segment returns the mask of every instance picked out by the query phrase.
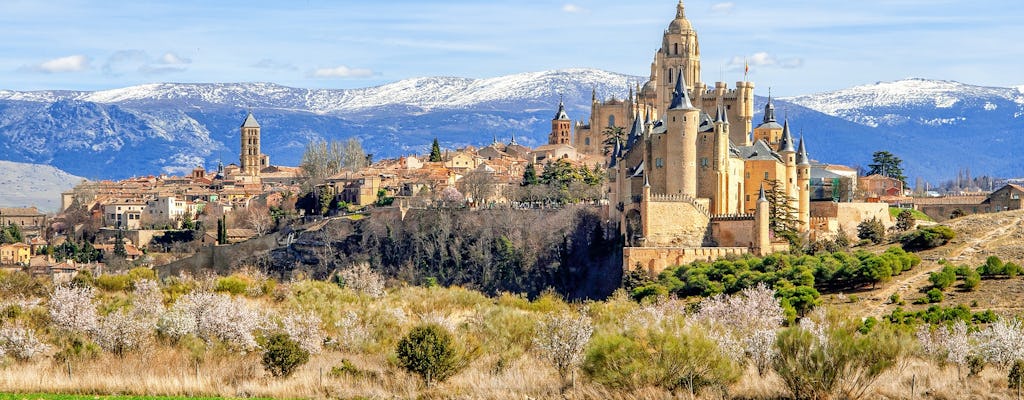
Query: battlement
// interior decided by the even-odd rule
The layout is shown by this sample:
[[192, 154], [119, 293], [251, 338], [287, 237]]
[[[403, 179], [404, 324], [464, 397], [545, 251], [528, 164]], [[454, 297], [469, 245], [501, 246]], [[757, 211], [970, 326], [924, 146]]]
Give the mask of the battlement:
[[729, 221], [752, 220], [755, 218], [755, 214], [741, 213], [737, 213], [733, 214], [723, 214], [711, 215], [710, 218], [713, 221]]
[[681, 202], [691, 204], [706, 216], [710, 216], [710, 213], [706, 206], [702, 204], [695, 198], [691, 196], [683, 194], [651, 194], [649, 201], [654, 202]]

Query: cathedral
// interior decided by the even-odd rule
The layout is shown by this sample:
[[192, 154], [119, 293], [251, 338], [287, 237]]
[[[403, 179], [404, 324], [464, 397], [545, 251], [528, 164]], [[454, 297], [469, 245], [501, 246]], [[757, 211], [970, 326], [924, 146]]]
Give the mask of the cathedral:
[[699, 260], [711, 260], [725, 255], [751, 253], [761, 255], [789, 248], [786, 243], [773, 237], [768, 228], [768, 211], [765, 189], [778, 186], [788, 199], [800, 232], [809, 229], [811, 221], [809, 199], [810, 163], [803, 140], [795, 141], [787, 120], [779, 124], [770, 96], [760, 125], [752, 126], [754, 84], [743, 80], [730, 89], [726, 82], [716, 82], [712, 88], [701, 82], [700, 48], [696, 31], [686, 17], [683, 2], [679, 1], [674, 18], [664, 32], [661, 47], [654, 56], [649, 81], [629, 94], [629, 98], [598, 101], [596, 94], [592, 95], [592, 109], [589, 123], [576, 122], [574, 136], [569, 133], [570, 121], [561, 108], [552, 124], [551, 143], [570, 143], [581, 153], [593, 156], [605, 154], [605, 128], [619, 126], [628, 133], [612, 147], [607, 163], [609, 173], [608, 218], [618, 224], [626, 239], [624, 267], [630, 269], [638, 267], [655, 273], [668, 266]]

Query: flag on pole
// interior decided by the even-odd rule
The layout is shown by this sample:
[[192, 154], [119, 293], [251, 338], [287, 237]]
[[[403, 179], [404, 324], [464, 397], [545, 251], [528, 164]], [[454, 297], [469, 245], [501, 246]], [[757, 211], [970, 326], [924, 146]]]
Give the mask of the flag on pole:
[[744, 61], [745, 66], [744, 75], [744, 81], [748, 80], [747, 79], [747, 76], [749, 72], [749, 65], [746, 59], [746, 57]]

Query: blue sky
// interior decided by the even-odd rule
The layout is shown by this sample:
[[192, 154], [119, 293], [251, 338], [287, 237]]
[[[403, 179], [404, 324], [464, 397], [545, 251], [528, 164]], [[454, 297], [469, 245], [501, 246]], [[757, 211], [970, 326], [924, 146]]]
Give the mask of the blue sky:
[[[331, 1], [309, 0], [277, 1], [165, 1], [1, 0], [0, 9], [0, 89], [25, 90], [56, 89], [93, 90], [156, 82], [273, 82], [296, 87], [347, 88], [371, 86], [417, 76], [493, 77], [513, 73], [577, 67], [590, 67], [645, 76], [663, 31], [673, 16], [676, 0], [473, 1], [469, 0], [419, 1]], [[687, 0], [685, 11], [700, 36], [704, 82], [740, 80], [744, 57], [751, 63], [750, 79], [758, 85], [759, 95], [768, 85], [780, 96], [828, 91], [854, 85], [913, 77], [955, 80], [973, 84], [1001, 86], [1024, 84], [1020, 65], [1024, 57], [1024, 1], [839, 0], [711, 1]]]

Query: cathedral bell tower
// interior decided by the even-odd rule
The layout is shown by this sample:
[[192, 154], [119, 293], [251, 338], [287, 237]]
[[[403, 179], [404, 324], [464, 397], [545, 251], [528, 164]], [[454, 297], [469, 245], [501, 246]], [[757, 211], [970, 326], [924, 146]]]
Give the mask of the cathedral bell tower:
[[250, 176], [258, 176], [261, 169], [261, 160], [262, 156], [260, 146], [260, 126], [250, 111], [240, 128], [241, 129], [240, 164], [242, 174]]
[[690, 22], [686, 17], [683, 2], [680, 0], [677, 5], [676, 16], [664, 32], [662, 46], [659, 50], [655, 60], [654, 72], [660, 81], [661, 92], [658, 94], [658, 110], [667, 110], [673, 98], [672, 92], [675, 85], [675, 80], [681, 72], [684, 77], [685, 89], [692, 91], [700, 84], [700, 52], [697, 34]]
[[553, 145], [558, 144], [570, 145], [572, 143], [571, 132], [571, 120], [568, 116], [565, 110], [563, 101], [560, 99], [558, 110], [551, 123], [551, 132], [549, 135], [549, 144]]

